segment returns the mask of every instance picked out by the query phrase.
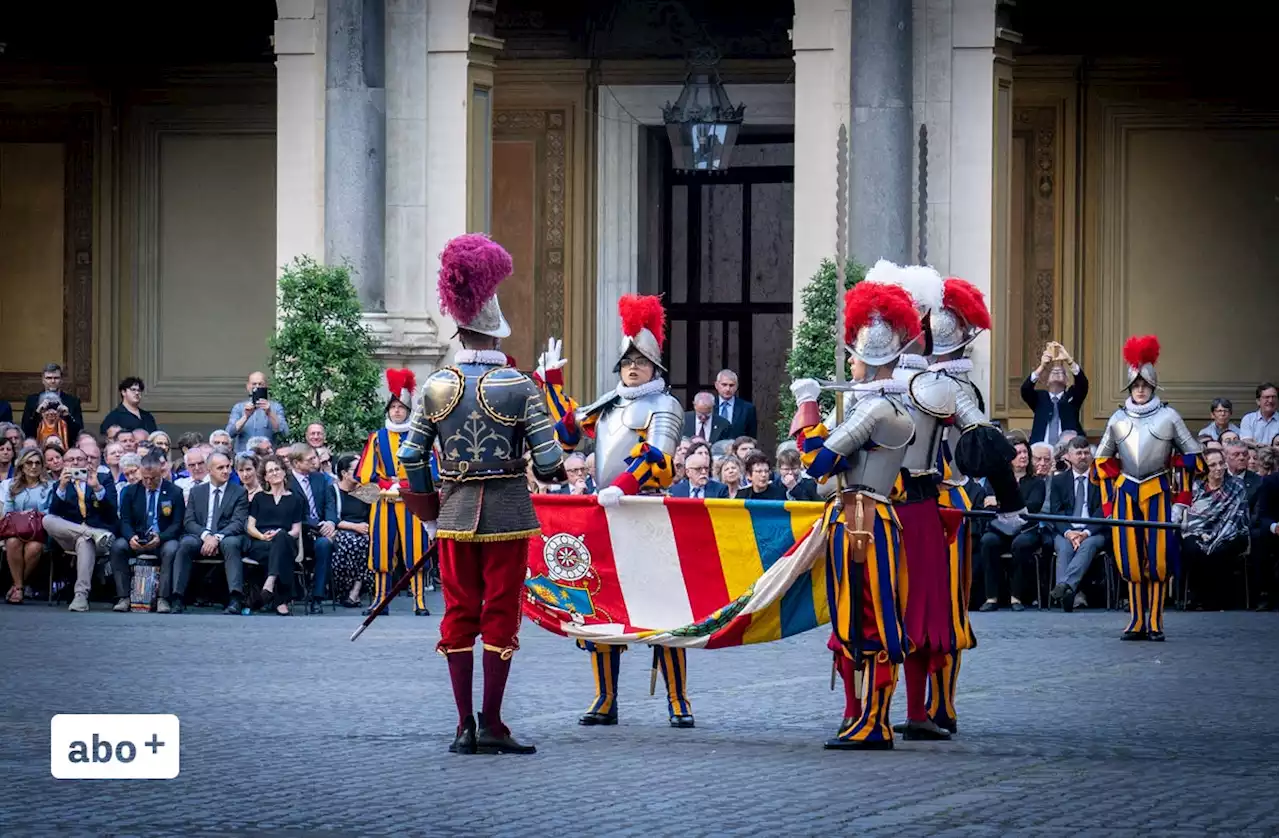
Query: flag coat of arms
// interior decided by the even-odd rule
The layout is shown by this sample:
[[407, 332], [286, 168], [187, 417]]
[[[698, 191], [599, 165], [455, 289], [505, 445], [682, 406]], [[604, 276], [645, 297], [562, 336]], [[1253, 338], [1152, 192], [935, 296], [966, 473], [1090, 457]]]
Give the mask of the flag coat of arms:
[[809, 502], [705, 500], [658, 497], [627, 497], [616, 507], [600, 507], [592, 496], [536, 495], [533, 500], [543, 533], [531, 539], [524, 616], [548, 630], [569, 637], [603, 643], [638, 643], [695, 648], [717, 648], [772, 641], [810, 630], [828, 622], [825, 570], [825, 539], [819, 526], [824, 504]]

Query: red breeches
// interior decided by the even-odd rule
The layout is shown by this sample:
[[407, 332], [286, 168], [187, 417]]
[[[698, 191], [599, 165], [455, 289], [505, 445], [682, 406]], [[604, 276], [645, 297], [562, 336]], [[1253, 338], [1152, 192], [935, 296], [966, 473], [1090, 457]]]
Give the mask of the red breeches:
[[446, 610], [441, 622], [441, 640], [437, 648], [446, 651], [472, 648], [478, 635], [486, 646], [498, 651], [517, 650], [523, 590], [527, 566], [527, 539], [485, 542], [462, 542], [442, 538], [439, 543], [440, 574]]

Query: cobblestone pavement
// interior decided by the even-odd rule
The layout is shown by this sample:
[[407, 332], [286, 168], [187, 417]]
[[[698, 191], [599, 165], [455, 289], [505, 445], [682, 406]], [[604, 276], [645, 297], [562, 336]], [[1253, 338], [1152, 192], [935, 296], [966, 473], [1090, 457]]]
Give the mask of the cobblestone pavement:
[[[505, 712], [519, 736], [540, 746], [536, 757], [454, 757], [445, 752], [455, 721], [444, 664], [433, 652], [438, 620], [401, 613], [381, 619], [355, 644], [346, 639], [360, 619], [347, 612], [316, 617], [112, 614], [99, 605], [86, 616], [32, 604], [0, 608], [0, 666], [3, 670], [0, 835], [52, 834], [133, 835], [319, 834], [324, 835], [854, 835], [1277, 835], [1277, 617], [1273, 614], [1170, 614], [1166, 644], [1120, 643], [1121, 614], [1096, 612], [973, 615], [982, 647], [967, 656], [961, 678], [960, 735], [951, 743], [901, 743], [893, 753], [825, 753], [819, 746], [837, 724], [842, 704], [829, 687], [823, 631], [766, 646], [689, 654], [697, 729], [670, 729], [660, 697], [648, 697], [648, 653], [637, 649], [623, 659], [620, 726], [589, 730], [574, 723], [592, 691], [586, 658], [565, 641], [526, 624]], [[49, 718], [58, 713], [176, 712], [182, 723], [182, 775], [174, 781], [56, 781], [49, 775]], [[894, 714], [904, 713], [900, 688]]]

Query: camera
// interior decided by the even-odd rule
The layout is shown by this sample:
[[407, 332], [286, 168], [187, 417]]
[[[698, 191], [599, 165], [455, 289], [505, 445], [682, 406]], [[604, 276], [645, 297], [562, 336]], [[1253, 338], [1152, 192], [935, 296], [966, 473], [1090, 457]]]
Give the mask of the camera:
[[268, 388], [264, 387], [256, 387], [251, 393], [251, 401], [255, 402], [268, 399]]
[[87, 468], [67, 468], [66, 470], [73, 480], [87, 480], [89, 472]]

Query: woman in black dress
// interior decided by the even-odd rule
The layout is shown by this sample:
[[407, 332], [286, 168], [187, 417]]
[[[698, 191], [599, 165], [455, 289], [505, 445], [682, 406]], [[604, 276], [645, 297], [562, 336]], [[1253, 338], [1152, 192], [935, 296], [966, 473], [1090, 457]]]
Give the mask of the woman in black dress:
[[304, 512], [301, 499], [288, 491], [286, 485], [287, 473], [282, 459], [273, 455], [263, 459], [262, 474], [265, 489], [254, 496], [250, 504], [247, 532], [250, 538], [249, 557], [267, 566], [267, 578], [263, 585], [264, 599], [276, 608], [276, 613], [286, 617], [290, 614], [293, 595], [293, 567], [297, 556]]
[[340, 602], [345, 608], [361, 608], [361, 591], [363, 586], [372, 582], [368, 567], [371, 506], [351, 493], [360, 485], [354, 476], [359, 456], [345, 453], [336, 460], [335, 473], [337, 477], [336, 487], [339, 503], [339, 521], [334, 539], [335, 547], [332, 568], [335, 592], [348, 591], [347, 597]]

